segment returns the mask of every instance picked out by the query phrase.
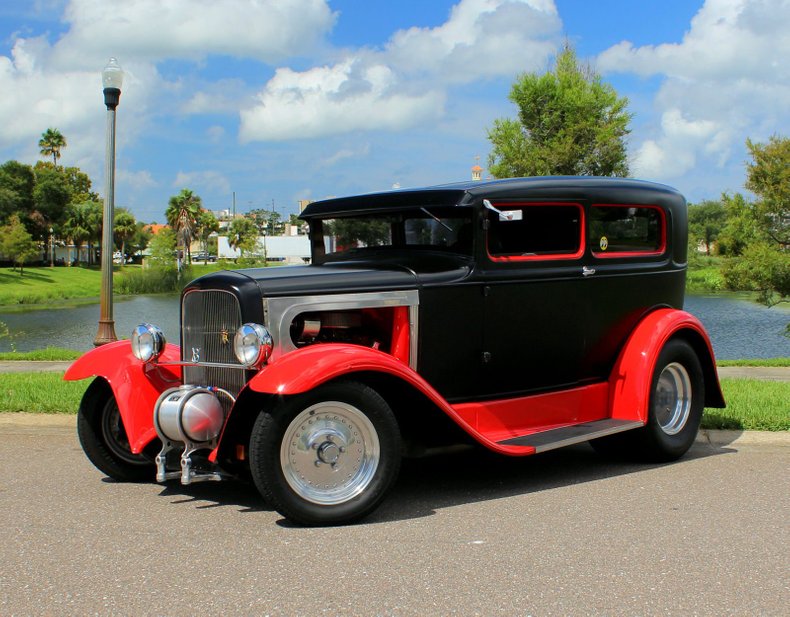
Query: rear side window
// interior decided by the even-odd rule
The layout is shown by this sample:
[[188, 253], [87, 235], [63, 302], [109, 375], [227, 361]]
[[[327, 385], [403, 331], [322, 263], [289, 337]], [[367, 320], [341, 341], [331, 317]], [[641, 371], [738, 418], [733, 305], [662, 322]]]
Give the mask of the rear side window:
[[489, 228], [487, 238], [488, 253], [493, 261], [518, 261], [556, 259], [573, 259], [581, 257], [584, 250], [582, 236], [584, 215], [582, 207], [577, 204], [518, 204], [501, 202], [493, 204], [500, 213], [489, 211]]
[[654, 206], [594, 205], [590, 210], [590, 236], [589, 241], [594, 256], [599, 258], [618, 257], [633, 255], [661, 255], [665, 249], [665, 219], [663, 210]]

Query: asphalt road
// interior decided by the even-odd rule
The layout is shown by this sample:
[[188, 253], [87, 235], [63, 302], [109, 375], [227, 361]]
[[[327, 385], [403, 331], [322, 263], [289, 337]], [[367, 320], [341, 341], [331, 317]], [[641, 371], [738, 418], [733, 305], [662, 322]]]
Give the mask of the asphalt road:
[[116, 484], [104, 478], [83, 456], [71, 426], [0, 424], [0, 498], [3, 508], [3, 540], [0, 544], [0, 614], [196, 615], [200, 613], [242, 615], [788, 615], [790, 576], [790, 449], [785, 445], [696, 445], [684, 460], [667, 466], [638, 466], [601, 461], [586, 444], [525, 459], [498, 459], [475, 451], [407, 462], [390, 500], [365, 523], [346, 528], [310, 529], [291, 527], [265, 505], [250, 486], [240, 483], [194, 485]]

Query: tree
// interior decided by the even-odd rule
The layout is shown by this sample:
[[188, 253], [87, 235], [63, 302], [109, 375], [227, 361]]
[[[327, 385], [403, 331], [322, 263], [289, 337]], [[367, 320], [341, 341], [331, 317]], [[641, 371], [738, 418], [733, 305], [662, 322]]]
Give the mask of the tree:
[[36, 182], [33, 194], [35, 210], [43, 217], [45, 229], [43, 230], [29, 229], [35, 235], [41, 231], [45, 231], [50, 225], [58, 225], [64, 221], [67, 205], [72, 201], [72, 193], [65, 176], [58, 171], [50, 169], [36, 171]]
[[619, 97], [612, 86], [602, 81], [599, 75], [587, 67], [580, 66], [574, 50], [567, 44], [557, 57], [553, 71], [540, 75], [533, 73], [520, 75], [512, 86], [509, 98], [518, 108], [518, 119], [497, 119], [487, 133], [493, 147], [489, 157], [489, 169], [496, 178], [520, 176], [565, 175], [628, 176], [628, 167], [625, 138], [630, 131], [628, 125], [632, 116], [627, 110], [628, 98]]
[[121, 254], [122, 264], [125, 263], [126, 255], [126, 242], [131, 239], [137, 230], [136, 222], [134, 216], [125, 209], [120, 208], [115, 213], [113, 226], [114, 238], [115, 243], [119, 246]]
[[48, 128], [43, 134], [38, 144], [40, 149], [40, 153], [45, 156], [52, 156], [53, 160], [53, 164], [57, 167], [58, 160], [61, 156], [61, 150], [67, 146], [66, 139], [59, 130], [52, 128]]
[[30, 213], [33, 209], [33, 193], [35, 185], [35, 175], [32, 167], [12, 160], [0, 165], [0, 223], [6, 222], [12, 213]]
[[769, 306], [787, 300], [790, 296], [790, 181], [790, 139], [773, 135], [765, 145], [747, 140], [747, 146], [753, 160], [747, 164], [747, 178], [746, 187], [755, 193], [757, 199], [753, 204], [741, 203], [737, 211], [728, 212], [728, 222], [721, 235], [729, 254], [739, 256], [727, 262], [722, 272], [728, 286], [735, 289], [752, 289], [759, 292], [758, 300]]
[[231, 223], [228, 229], [228, 234], [229, 244], [232, 248], [240, 250], [242, 258], [244, 256], [245, 251], [249, 253], [254, 252], [257, 243], [258, 231], [253, 221], [247, 218], [236, 218]]
[[740, 192], [733, 195], [725, 193], [721, 198], [725, 213], [725, 223], [718, 236], [718, 250], [720, 254], [731, 257], [740, 256], [749, 245], [758, 242], [763, 242], [765, 238], [757, 224], [753, 205]]
[[77, 252], [76, 258], [78, 262], [81, 247], [85, 242], [91, 238], [94, 233], [93, 227], [95, 222], [92, 208], [90, 203], [72, 204], [68, 209], [66, 219], [62, 227], [62, 233], [67, 238], [75, 245]]
[[689, 236], [694, 244], [694, 251], [700, 243], [704, 244], [707, 256], [711, 256], [711, 248], [717, 240], [721, 231], [724, 227], [726, 214], [724, 205], [719, 201], [705, 200], [696, 205], [689, 204], [688, 212]]
[[769, 139], [768, 143], [756, 143], [747, 139], [746, 144], [753, 161], [747, 164], [747, 177], [746, 188], [754, 192], [758, 199], [755, 204], [755, 215], [760, 226], [772, 243], [784, 248], [790, 247], [790, 139], [774, 135]]
[[182, 246], [187, 256], [187, 263], [191, 263], [191, 254], [190, 247], [191, 243], [196, 237], [197, 219], [201, 211], [201, 198], [188, 189], [183, 189], [179, 194], [170, 198], [166, 214], [167, 221], [176, 234], [178, 245]]
[[171, 228], [166, 227], [159, 230], [151, 239], [149, 246], [151, 254], [151, 262], [156, 267], [167, 270], [175, 270], [176, 264], [173, 254], [176, 249], [177, 239], [175, 231]]
[[213, 213], [206, 210], [204, 210], [199, 213], [196, 223], [197, 223], [197, 234], [201, 242], [202, 250], [208, 252], [207, 244], [210, 234], [219, 232], [219, 222]]
[[13, 214], [6, 225], [0, 229], [0, 252], [10, 258], [14, 264], [19, 266], [20, 270], [20, 276], [22, 276], [24, 263], [39, 254], [39, 248], [25, 228], [18, 215]]

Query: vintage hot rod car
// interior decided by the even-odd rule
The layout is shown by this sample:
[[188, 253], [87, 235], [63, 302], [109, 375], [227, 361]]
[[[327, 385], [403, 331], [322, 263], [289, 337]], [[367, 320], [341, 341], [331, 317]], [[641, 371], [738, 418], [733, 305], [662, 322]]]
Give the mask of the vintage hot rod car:
[[103, 472], [116, 480], [199, 481], [250, 476], [265, 499], [289, 520], [312, 525], [348, 523], [367, 515], [380, 503], [395, 479], [403, 454], [468, 439], [504, 455], [523, 456], [587, 440], [599, 451], [662, 461], [680, 458], [694, 442], [704, 406], [724, 407], [709, 339], [699, 320], [682, 310], [687, 256], [687, 207], [683, 196], [669, 187], [640, 181], [602, 178], [554, 177], [457, 184], [324, 200], [309, 205], [300, 216], [309, 224], [312, 264], [212, 273], [190, 282], [181, 296], [180, 346], [168, 344], [158, 327], [146, 323], [135, 328], [131, 340], [99, 347], [72, 364], [65, 379], [96, 377], [85, 393], [78, 415], [79, 439], [89, 459]]

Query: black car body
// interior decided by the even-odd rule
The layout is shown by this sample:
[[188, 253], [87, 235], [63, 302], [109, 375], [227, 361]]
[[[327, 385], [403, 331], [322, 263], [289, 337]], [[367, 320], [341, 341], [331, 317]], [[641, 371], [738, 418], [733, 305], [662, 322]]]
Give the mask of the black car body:
[[[308, 525], [354, 521], [377, 507], [397, 473], [401, 452], [467, 438], [507, 455], [526, 455], [589, 439], [597, 449], [670, 460], [685, 453], [696, 435], [703, 406], [723, 406], [710, 343], [700, 322], [682, 310], [687, 260], [686, 200], [670, 187], [633, 180], [555, 177], [458, 184], [332, 199], [310, 204], [301, 216], [310, 225], [311, 265], [219, 272], [194, 280], [182, 293], [181, 348], [166, 344], [155, 326], [140, 326], [133, 336], [134, 358], [127, 342], [95, 354], [126, 354], [120, 369], [128, 382], [146, 385], [134, 398], [114, 386], [117, 377], [98, 370], [101, 358], [81, 360], [66, 378], [97, 377], [80, 410], [82, 444], [97, 467], [115, 478], [150, 472], [153, 451], [159, 481], [178, 477], [185, 483], [250, 473], [261, 493], [285, 516]], [[121, 443], [109, 444], [101, 423], [112, 412], [122, 435]], [[97, 451], [115, 452], [113, 466]]]

